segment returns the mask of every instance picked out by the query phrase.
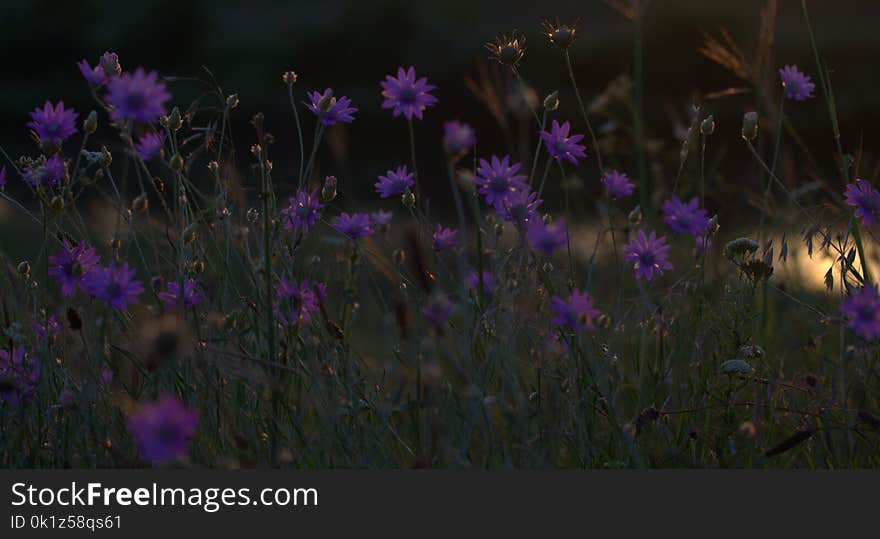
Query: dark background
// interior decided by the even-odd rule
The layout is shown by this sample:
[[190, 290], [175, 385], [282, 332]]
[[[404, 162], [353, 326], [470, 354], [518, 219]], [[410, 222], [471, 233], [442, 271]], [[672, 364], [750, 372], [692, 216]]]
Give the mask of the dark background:
[[[46, 100], [63, 100], [83, 115], [95, 107], [75, 64], [84, 57], [94, 64], [105, 49], [118, 52], [125, 70], [141, 65], [165, 75], [204, 76], [203, 66], [209, 67], [226, 92], [238, 92], [242, 102], [236, 121], [237, 144], [243, 150], [253, 139], [246, 122], [254, 112], [265, 111], [267, 128], [280, 139], [273, 152], [279, 181], [290, 181], [297, 149], [294, 129], [281, 72], [289, 68], [299, 72], [298, 97], [306, 90], [334, 87], [337, 95], [349, 95], [360, 110], [343, 138], [347, 158], [334, 163], [324, 150], [322, 173], [338, 174], [342, 183], [361, 197], [369, 196], [377, 174], [408, 159], [405, 122], [380, 108], [379, 81], [400, 66], [413, 65], [436, 86], [439, 103], [416, 128], [422, 177], [438, 176], [442, 181], [438, 198], [448, 194], [439, 142], [442, 122], [456, 117], [477, 126], [481, 153], [505, 151], [504, 140], [490, 116], [464, 86], [464, 76], [475, 74], [478, 63], [485, 61], [484, 42], [517, 28], [530, 38], [521, 72], [541, 96], [556, 88], [562, 89], [562, 117], [571, 118], [577, 131], [582, 131], [560, 54], [541, 37], [538, 24], [543, 17], [583, 18], [582, 34], [572, 52], [576, 73], [587, 101], [616, 76], [632, 71], [632, 22], [599, 0], [581, 1], [345, 1], [237, 2], [225, 0], [146, 0], [130, 2], [96, 0], [76, 2], [5, 0], [0, 21], [0, 51], [3, 75], [0, 87], [0, 142], [13, 156], [36, 151], [27, 138], [27, 113]], [[646, 112], [649, 134], [676, 144], [669, 109], [685, 115], [689, 104], [705, 93], [742, 83], [700, 53], [704, 31], [716, 35], [723, 25], [748, 53], [755, 46], [763, 0], [714, 1], [654, 0], [645, 15]], [[863, 140], [867, 148], [876, 140], [871, 128], [880, 121], [880, 95], [875, 90], [880, 37], [874, 24], [880, 14], [880, 3], [870, 0], [809, 1], [820, 48], [831, 70], [845, 141]], [[815, 77], [815, 67], [798, 0], [781, 0], [776, 26], [776, 64], [796, 63]], [[788, 110], [819, 161], [833, 167], [833, 148], [827, 112], [821, 98]], [[703, 111], [714, 113], [719, 124], [715, 145], [731, 145], [730, 174], [738, 174], [736, 157], [745, 153], [738, 139], [741, 112], [753, 106], [754, 96], [749, 94], [713, 101]], [[197, 93], [194, 85], [180, 82], [170, 85], [176, 104], [184, 108]], [[314, 119], [306, 113], [303, 124], [309, 140]], [[632, 173], [634, 163], [621, 164]]]

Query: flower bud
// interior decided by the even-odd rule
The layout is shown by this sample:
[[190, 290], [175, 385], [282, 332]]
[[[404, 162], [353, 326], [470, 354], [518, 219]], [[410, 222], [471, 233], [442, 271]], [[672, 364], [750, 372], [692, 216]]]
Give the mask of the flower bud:
[[246, 213], [246, 217], [249, 222], [254, 223], [258, 222], [260, 217], [260, 211], [254, 207], [248, 209]]
[[212, 160], [208, 162], [207, 167], [210, 172], [215, 173], [219, 170], [219, 164], [216, 160]]
[[642, 213], [639, 204], [628, 214], [628, 220], [630, 224], [636, 226], [640, 224], [642, 220]]
[[183, 121], [178, 107], [174, 107], [171, 112], [170, 115], [166, 117], [166, 125], [170, 131], [176, 131], [180, 130], [183, 124]]
[[118, 55], [115, 53], [106, 52], [101, 56], [99, 64], [105, 75], [109, 77], [118, 76], [122, 74], [122, 69], [118, 59]]
[[51, 213], [55, 215], [59, 215], [63, 212], [65, 205], [64, 201], [62, 197], [56, 195], [50, 200], [49, 207]]
[[757, 137], [758, 131], [758, 114], [753, 111], [744, 114], [741, 134], [744, 140], [751, 142]]
[[183, 157], [178, 153], [171, 157], [170, 163], [171, 167], [174, 171], [179, 172], [183, 170], [185, 165]]
[[100, 153], [101, 153], [101, 165], [108, 167], [112, 164], [112, 155], [106, 146], [102, 146]]
[[197, 225], [192, 224], [186, 228], [183, 233], [183, 238], [185, 243], [190, 244], [194, 242], [197, 238]]
[[21, 275], [26, 279], [30, 276], [31, 267], [28, 261], [24, 260], [19, 263], [17, 267], [17, 272]]
[[702, 135], [706, 136], [713, 135], [715, 128], [715, 123], [713, 115], [709, 114], [702, 122], [700, 128]]
[[408, 208], [412, 208], [415, 204], [415, 195], [408, 187], [405, 192], [402, 196], [402, 202], [404, 206]]
[[153, 290], [157, 292], [161, 292], [165, 286], [165, 281], [163, 277], [159, 276], [155, 276], [150, 279], [150, 285]]
[[290, 86], [294, 85], [298, 81], [298, 76], [296, 72], [291, 70], [283, 73], [282, 78], [285, 83]]
[[238, 106], [240, 102], [239, 98], [237, 94], [230, 94], [226, 99], [226, 107], [230, 110], [234, 109]]
[[326, 176], [324, 184], [322, 190], [322, 197], [325, 202], [329, 202], [335, 199], [337, 195], [337, 178], [334, 176]]
[[546, 111], [552, 112], [557, 110], [560, 105], [559, 94], [558, 90], [548, 95], [544, 100], [543, 105]]
[[97, 127], [97, 115], [96, 111], [92, 110], [83, 122], [83, 131], [87, 134], [92, 134], [96, 131]]

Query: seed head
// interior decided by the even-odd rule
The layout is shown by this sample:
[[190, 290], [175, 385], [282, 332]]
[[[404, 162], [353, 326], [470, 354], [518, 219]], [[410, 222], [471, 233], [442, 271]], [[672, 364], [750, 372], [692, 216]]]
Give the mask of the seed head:
[[741, 134], [744, 140], [751, 142], [757, 137], [758, 131], [758, 116], [757, 112], [752, 111], [744, 114]]
[[570, 23], [560, 23], [559, 17], [555, 17], [555, 21], [545, 20], [541, 22], [541, 27], [546, 37], [550, 43], [563, 50], [570, 48], [577, 38], [580, 28], [580, 18], [576, 18]]
[[329, 202], [335, 199], [337, 195], [337, 178], [334, 176], [326, 176], [324, 184], [322, 190], [322, 198], [325, 202]]
[[289, 70], [291, 71], [286, 71], [282, 74], [282, 78], [283, 82], [289, 86], [293, 85], [298, 81], [298, 76], [296, 72]]
[[510, 37], [504, 35], [497, 37], [494, 42], [488, 42], [485, 46], [489, 53], [489, 58], [497, 61], [503, 65], [512, 67], [517, 65], [522, 58], [525, 52], [525, 45], [526, 41], [525, 36], [519, 35], [514, 31]]
[[544, 100], [543, 105], [546, 111], [551, 112], [556, 111], [560, 105], [559, 94], [558, 90], [548, 95]]
[[226, 99], [226, 106], [228, 110], [234, 109], [238, 106], [240, 102], [239, 98], [237, 94], [230, 94]]

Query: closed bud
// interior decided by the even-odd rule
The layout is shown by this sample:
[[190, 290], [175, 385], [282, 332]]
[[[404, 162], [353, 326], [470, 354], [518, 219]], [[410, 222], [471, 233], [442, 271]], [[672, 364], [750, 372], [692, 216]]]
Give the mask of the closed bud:
[[102, 146], [100, 153], [101, 153], [101, 164], [106, 167], [110, 166], [112, 162], [112, 155], [106, 146]]
[[163, 277], [159, 276], [153, 276], [150, 280], [150, 285], [153, 290], [157, 292], [161, 292], [165, 286], [165, 281]]
[[149, 206], [149, 197], [144, 193], [133, 199], [132, 205], [132, 209], [137, 212], [141, 212], [147, 210]]
[[97, 115], [96, 111], [92, 110], [83, 122], [83, 131], [87, 134], [92, 134], [96, 131], [97, 127]]
[[715, 128], [715, 123], [713, 115], [709, 114], [701, 123], [700, 129], [702, 135], [706, 136], [713, 135]]
[[415, 204], [415, 195], [408, 187], [405, 192], [401, 198], [403, 205], [408, 208], [412, 208]]
[[282, 74], [282, 78], [285, 83], [290, 86], [294, 85], [298, 81], [298, 76], [296, 72], [289, 70], [291, 71], [286, 71]]
[[684, 164], [686, 161], [689, 153], [690, 141], [687, 137], [682, 143], [682, 146], [680, 152], [680, 163]]
[[191, 263], [189, 267], [190, 273], [194, 275], [200, 275], [204, 273], [206, 268], [205, 262], [201, 260], [196, 260]]
[[166, 123], [167, 128], [172, 131], [177, 131], [181, 129], [183, 122], [180, 111], [178, 107], [174, 107], [169, 115], [167, 116]]
[[237, 94], [230, 94], [226, 99], [226, 105], [227, 109], [231, 110], [236, 108], [240, 104], [239, 98]]
[[550, 112], [556, 111], [560, 107], [559, 92], [555, 91], [545, 97], [543, 105], [545, 109]]
[[396, 249], [393, 254], [393, 259], [396, 265], [400, 266], [404, 265], [406, 260], [405, 251], [402, 249]]
[[185, 165], [183, 157], [178, 153], [171, 157], [170, 163], [171, 167], [174, 171], [179, 172], [183, 170]]
[[335, 199], [337, 195], [337, 178], [334, 176], [326, 176], [324, 184], [322, 190], [322, 198], [325, 202], [329, 202]]
[[19, 263], [17, 267], [18, 273], [27, 279], [30, 275], [31, 267], [28, 261], [24, 260]]
[[122, 68], [120, 64], [116, 53], [105, 52], [101, 57], [99, 64], [105, 75], [109, 77], [118, 76], [122, 74]]
[[219, 164], [216, 160], [212, 160], [208, 162], [207, 167], [210, 172], [215, 173], [219, 170]]
[[156, 189], [159, 193], [164, 193], [165, 191], [165, 185], [164, 181], [160, 178], [157, 177], [152, 180]]
[[758, 114], [753, 111], [744, 114], [741, 134], [744, 140], [751, 142], [757, 137], [758, 131]]
[[61, 196], [55, 195], [50, 201], [49, 207], [51, 212], [56, 215], [62, 214], [65, 206], [64, 201]]
[[197, 226], [194, 224], [192, 224], [186, 228], [183, 233], [183, 238], [185, 243], [190, 244], [194, 242], [197, 238]]
[[642, 220], [642, 214], [639, 204], [628, 214], [628, 220], [631, 225], [636, 226], [640, 224]]

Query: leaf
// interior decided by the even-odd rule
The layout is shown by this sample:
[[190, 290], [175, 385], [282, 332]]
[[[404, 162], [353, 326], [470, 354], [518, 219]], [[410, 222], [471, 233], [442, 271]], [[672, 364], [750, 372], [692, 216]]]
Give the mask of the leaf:
[[779, 444], [766, 451], [765, 456], [769, 457], [773, 457], [786, 452], [796, 447], [809, 439], [818, 432], [817, 429], [806, 429], [796, 431], [794, 434]]
[[824, 277], [824, 282], [827, 290], [829, 291], [833, 290], [834, 283], [833, 276], [833, 265], [826, 273]]

